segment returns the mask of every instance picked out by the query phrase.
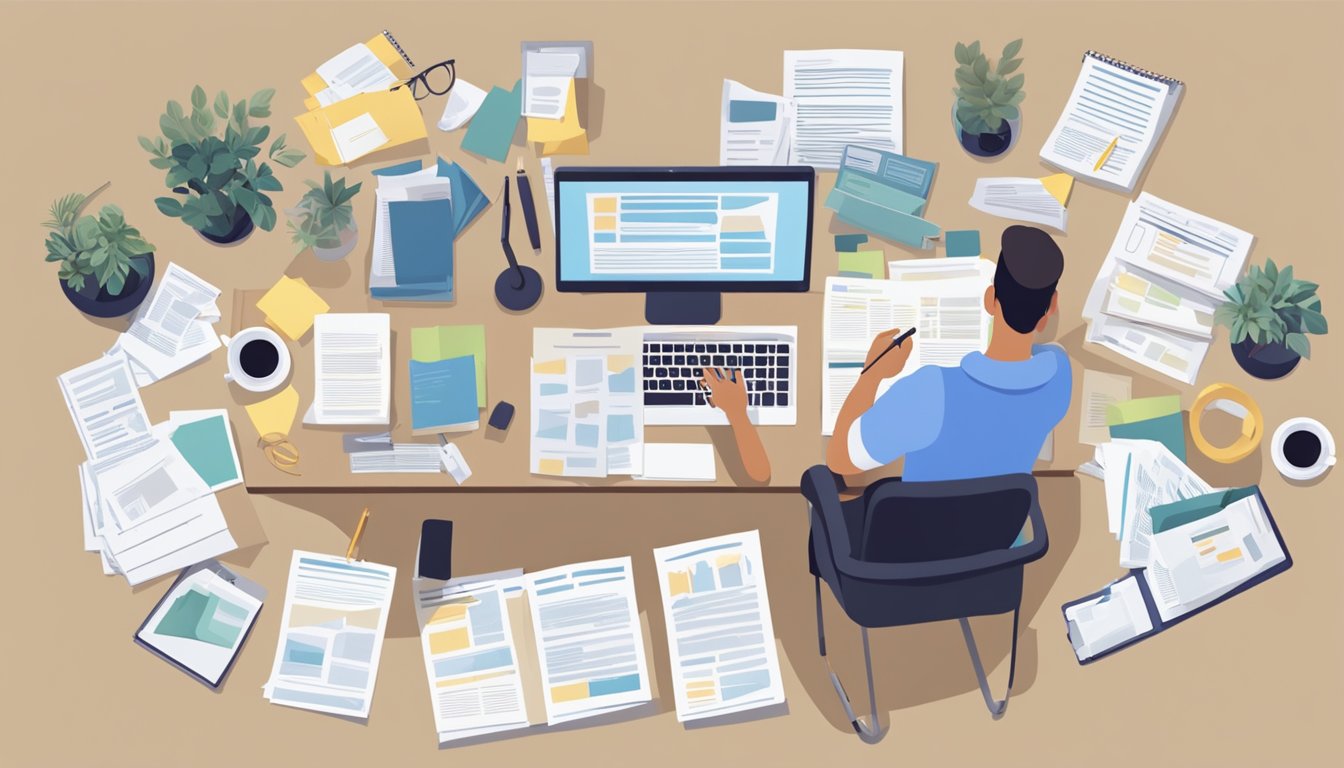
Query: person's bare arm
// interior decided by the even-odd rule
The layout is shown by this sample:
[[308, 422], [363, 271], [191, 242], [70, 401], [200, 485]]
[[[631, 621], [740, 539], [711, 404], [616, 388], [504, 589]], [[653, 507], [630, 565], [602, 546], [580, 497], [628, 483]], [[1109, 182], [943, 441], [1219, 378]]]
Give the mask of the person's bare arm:
[[874, 360], [886, 350], [895, 336], [899, 335], [902, 329], [892, 329], [876, 336], [865, 359], [865, 366], [873, 364], [872, 368], [862, 374], [842, 405], [827, 450], [827, 466], [833, 472], [843, 475], [854, 475], [864, 471], [855, 465], [849, 454], [848, 438], [851, 427], [874, 403], [880, 382], [901, 373], [913, 349], [913, 338], [905, 341], [898, 347], [889, 351], [874, 365]]
[[744, 379], [741, 371], [728, 372], [717, 368], [706, 368], [700, 383], [708, 392], [708, 402], [725, 413], [732, 428], [737, 448], [747, 474], [757, 483], [767, 483], [771, 475], [770, 462], [755, 426], [750, 422], [747, 412], [747, 396]]

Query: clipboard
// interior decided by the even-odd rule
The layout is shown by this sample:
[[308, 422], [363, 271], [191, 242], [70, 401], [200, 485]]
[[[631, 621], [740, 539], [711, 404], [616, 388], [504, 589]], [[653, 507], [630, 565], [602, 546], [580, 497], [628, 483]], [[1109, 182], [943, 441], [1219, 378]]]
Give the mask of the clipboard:
[[[162, 597], [156, 604], [133, 635], [134, 642], [211, 689], [217, 691], [231, 671], [253, 628], [264, 606], [266, 591], [264, 587], [243, 577], [212, 558], [182, 571]], [[240, 638], [232, 650], [230, 658], [217, 679], [212, 680], [148, 640], [142, 637], [151, 621], [169, 599], [177, 595], [180, 585], [191, 576], [203, 570], [208, 570], [261, 603], [243, 630]]]
[[1266, 519], [1284, 555], [1284, 560], [1239, 584], [1231, 590], [1207, 603], [1167, 620], [1162, 620], [1142, 568], [1131, 568], [1126, 576], [1111, 583], [1099, 591], [1066, 603], [1060, 609], [1065, 622], [1066, 636], [1073, 648], [1073, 639], [1070, 630], [1072, 622], [1067, 618], [1067, 610], [1074, 606], [1108, 596], [1113, 587], [1129, 579], [1135, 579], [1153, 628], [1087, 658], [1078, 660], [1080, 665], [1087, 665], [1164, 631], [1265, 581], [1289, 569], [1294, 562], [1271, 511], [1258, 486], [1247, 488], [1223, 492], [1226, 497], [1237, 493], [1241, 490], [1253, 492], [1265, 514]]

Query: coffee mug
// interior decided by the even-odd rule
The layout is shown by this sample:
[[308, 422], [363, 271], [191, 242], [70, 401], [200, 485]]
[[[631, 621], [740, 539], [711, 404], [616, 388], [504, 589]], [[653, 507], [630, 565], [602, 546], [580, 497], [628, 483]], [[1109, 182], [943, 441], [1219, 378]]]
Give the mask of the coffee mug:
[[1278, 471], [1287, 478], [1295, 480], [1309, 480], [1317, 478], [1336, 463], [1335, 446], [1331, 433], [1320, 422], [1310, 418], [1300, 417], [1287, 420], [1275, 431], [1272, 442], [1272, 459]]
[[228, 371], [224, 377], [226, 381], [235, 383], [244, 389], [254, 392], [267, 392], [281, 384], [289, 375], [291, 364], [289, 352], [281, 337], [269, 328], [258, 326], [245, 329], [232, 337], [221, 335], [220, 339], [228, 350]]

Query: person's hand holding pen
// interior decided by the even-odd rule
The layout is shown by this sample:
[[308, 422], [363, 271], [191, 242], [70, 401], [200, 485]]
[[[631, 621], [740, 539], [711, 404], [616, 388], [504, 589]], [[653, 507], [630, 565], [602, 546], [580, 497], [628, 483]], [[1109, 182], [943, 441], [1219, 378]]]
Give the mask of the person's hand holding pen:
[[892, 344], [902, 333], [902, 329], [894, 328], [879, 334], [875, 337], [865, 358], [865, 367], [862, 375], [878, 381], [896, 376], [902, 371], [912, 352], [915, 343], [913, 337], [907, 337], [893, 348]]
[[748, 402], [746, 385], [742, 371], [729, 371], [717, 368], [705, 368], [699, 384], [706, 392], [708, 403], [725, 413], [731, 426], [743, 465], [750, 477], [758, 483], [768, 483], [771, 473], [769, 460], [755, 427], [751, 422], [747, 410]]

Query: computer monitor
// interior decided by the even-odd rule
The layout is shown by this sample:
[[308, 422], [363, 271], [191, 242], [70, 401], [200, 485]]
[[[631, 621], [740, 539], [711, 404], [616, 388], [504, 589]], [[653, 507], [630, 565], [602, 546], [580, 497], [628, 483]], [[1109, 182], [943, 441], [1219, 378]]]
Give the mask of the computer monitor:
[[655, 167], [560, 168], [555, 171], [557, 289], [562, 292], [646, 292], [646, 319], [653, 324], [712, 324], [720, 318], [720, 292], [805, 292], [809, 290], [814, 186], [815, 174], [811, 167]]

